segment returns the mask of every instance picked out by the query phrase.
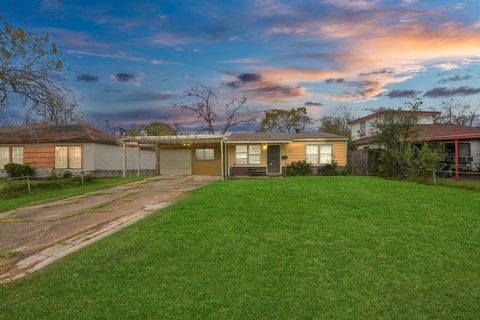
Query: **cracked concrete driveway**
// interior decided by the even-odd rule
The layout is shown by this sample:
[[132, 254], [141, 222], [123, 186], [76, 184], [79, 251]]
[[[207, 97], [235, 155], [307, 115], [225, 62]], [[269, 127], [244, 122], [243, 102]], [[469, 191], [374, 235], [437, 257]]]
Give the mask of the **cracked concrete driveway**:
[[155, 208], [155, 204], [171, 203], [185, 192], [202, 186], [219, 178], [204, 176], [182, 176], [170, 177], [156, 177], [111, 188], [93, 192], [45, 204], [26, 207], [0, 213], [0, 252], [4, 253], [0, 258], [0, 273], [13, 268], [18, 261], [55, 245], [68, 239], [97, 231], [109, 224], [118, 221], [125, 221], [134, 216], [145, 212], [145, 208]]

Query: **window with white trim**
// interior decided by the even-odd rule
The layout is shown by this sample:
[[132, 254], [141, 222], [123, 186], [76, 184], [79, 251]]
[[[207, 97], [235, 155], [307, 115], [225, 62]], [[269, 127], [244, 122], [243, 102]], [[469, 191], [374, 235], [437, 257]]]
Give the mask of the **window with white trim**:
[[0, 147], [0, 169], [4, 169], [4, 165], [11, 163], [22, 164], [24, 163], [23, 154], [23, 147], [18, 147], [12, 146], [14, 147]]
[[203, 148], [201, 149], [196, 149], [195, 152], [196, 156], [196, 160], [214, 160], [215, 156], [215, 153], [213, 148]]
[[82, 169], [82, 146], [55, 146], [55, 169]]
[[305, 146], [306, 161], [311, 164], [316, 165], [320, 165], [331, 164], [333, 160], [333, 145], [329, 144], [321, 144], [317, 145], [309, 144]]
[[260, 164], [261, 162], [261, 146], [259, 145], [236, 145], [235, 148], [235, 160], [237, 164]]
[[10, 147], [0, 147], [0, 169], [4, 169], [4, 166], [9, 163], [10, 163]]

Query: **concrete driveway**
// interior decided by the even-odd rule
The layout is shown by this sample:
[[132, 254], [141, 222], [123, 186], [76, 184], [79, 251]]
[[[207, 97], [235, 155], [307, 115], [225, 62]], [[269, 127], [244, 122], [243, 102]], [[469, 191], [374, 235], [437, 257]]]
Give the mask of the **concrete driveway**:
[[177, 199], [185, 192], [202, 186], [220, 178], [205, 176], [162, 176], [81, 195], [45, 204], [27, 207], [0, 213], [0, 279], [12, 278], [29, 270], [33, 272], [35, 265], [48, 258], [64, 256], [66, 252], [73, 252], [72, 247], [79, 244], [91, 243], [93, 239], [101, 238], [124, 226], [132, 223]]

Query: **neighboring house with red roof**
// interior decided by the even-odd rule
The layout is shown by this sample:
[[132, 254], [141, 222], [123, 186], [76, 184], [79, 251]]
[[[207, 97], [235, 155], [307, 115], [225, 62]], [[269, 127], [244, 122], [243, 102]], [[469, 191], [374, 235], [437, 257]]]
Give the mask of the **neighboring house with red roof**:
[[[56, 126], [43, 123], [27, 126], [17, 126], [0, 129], [0, 175], [4, 175], [4, 166], [9, 163], [30, 164], [35, 170], [37, 175], [42, 176], [48, 175], [53, 171], [60, 173], [66, 171], [77, 173], [81, 172], [103, 176], [114, 176], [122, 174], [123, 162], [123, 149], [122, 145], [113, 134], [94, 128], [84, 123]], [[137, 172], [139, 162], [143, 173], [155, 173], [155, 150], [148, 148], [138, 148], [134, 146], [126, 147], [127, 159], [127, 169]]]
[[[438, 124], [434, 123], [435, 117], [441, 114], [440, 112], [428, 111], [410, 112], [412, 111], [401, 111], [406, 115], [415, 115], [417, 118], [417, 123], [414, 127], [416, 139], [429, 142], [431, 145], [444, 152], [445, 156], [443, 160], [443, 168], [449, 170], [453, 170], [457, 167], [456, 162], [458, 162], [459, 171], [480, 171], [480, 127], [476, 127], [448, 124]], [[386, 111], [382, 111], [351, 121], [349, 124], [352, 130], [352, 140], [361, 148], [368, 148], [375, 147], [372, 140], [373, 132], [375, 128], [375, 123], [381, 120]]]

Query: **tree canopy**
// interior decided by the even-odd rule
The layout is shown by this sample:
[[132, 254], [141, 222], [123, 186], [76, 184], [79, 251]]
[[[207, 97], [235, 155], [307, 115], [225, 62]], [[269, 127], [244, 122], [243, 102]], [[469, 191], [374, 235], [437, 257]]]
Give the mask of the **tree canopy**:
[[265, 132], [289, 132], [302, 131], [309, 125], [313, 123], [312, 119], [307, 115], [307, 109], [304, 107], [297, 108], [293, 108], [289, 110], [277, 109], [272, 109], [266, 112], [264, 116], [259, 125], [259, 130]]
[[5, 20], [0, 18], [0, 113], [8, 107], [14, 108], [23, 107], [22, 111], [25, 115], [26, 122], [38, 120], [48, 121], [55, 124], [64, 124], [76, 121], [78, 117], [76, 110], [77, 106], [72, 92], [55, 80], [63, 68], [63, 63], [60, 57], [60, 53], [55, 43], [50, 41], [47, 35], [41, 35], [27, 32], [23, 29], [13, 27]]

